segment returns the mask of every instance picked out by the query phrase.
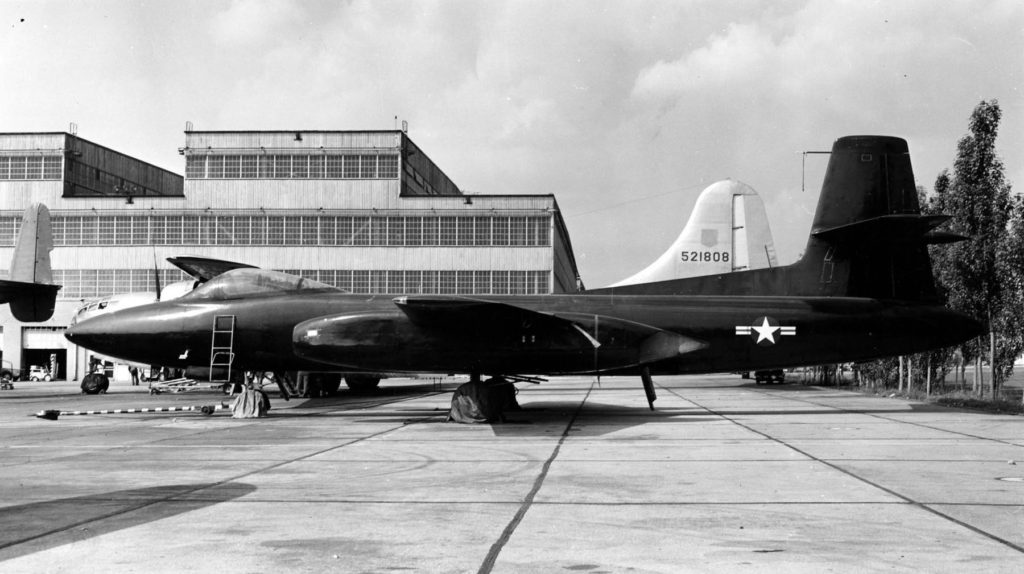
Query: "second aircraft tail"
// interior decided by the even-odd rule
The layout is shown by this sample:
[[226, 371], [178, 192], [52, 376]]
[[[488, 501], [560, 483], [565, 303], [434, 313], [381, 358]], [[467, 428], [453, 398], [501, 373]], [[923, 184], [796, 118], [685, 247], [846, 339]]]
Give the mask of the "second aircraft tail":
[[25, 211], [11, 263], [9, 279], [0, 281], [0, 302], [10, 303], [12, 313], [16, 319], [26, 322], [36, 322], [48, 320], [53, 314], [56, 296], [61, 286], [53, 285], [50, 255], [53, 245], [52, 232], [48, 208], [41, 204], [34, 204]]

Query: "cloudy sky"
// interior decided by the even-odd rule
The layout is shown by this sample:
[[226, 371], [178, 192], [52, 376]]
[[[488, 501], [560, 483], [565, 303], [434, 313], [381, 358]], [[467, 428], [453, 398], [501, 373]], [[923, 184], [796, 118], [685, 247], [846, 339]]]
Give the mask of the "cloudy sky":
[[550, 193], [556, 196], [570, 232], [583, 279], [590, 288], [605, 285], [635, 272], [657, 257], [680, 231], [701, 188], [728, 176], [754, 186], [766, 203], [781, 262], [795, 260], [805, 243], [827, 156], [808, 156], [805, 191], [801, 191], [801, 150], [828, 150], [836, 137], [852, 134], [892, 134], [908, 139], [918, 182], [930, 190], [939, 170], [950, 166], [973, 107], [982, 99], [998, 99], [1004, 112], [998, 146], [1016, 191], [1024, 189], [1024, 5], [1019, 1], [679, 1], [357, 1], [259, 0], [31, 2], [0, 1], [0, 131], [65, 131], [73, 121], [82, 137], [182, 174], [185, 121], [199, 130], [394, 129], [396, 117], [409, 122], [411, 138], [463, 189], [471, 193]]

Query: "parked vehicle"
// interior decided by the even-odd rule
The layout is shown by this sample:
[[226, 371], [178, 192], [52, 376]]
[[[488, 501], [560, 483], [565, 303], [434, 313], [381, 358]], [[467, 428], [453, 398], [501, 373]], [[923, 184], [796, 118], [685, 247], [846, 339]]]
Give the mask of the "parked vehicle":
[[21, 380], [22, 376], [21, 370], [13, 367], [11, 362], [7, 361], [2, 361], [0, 364], [0, 380], [5, 386], [14, 381]]
[[29, 371], [29, 380], [34, 381], [50, 381], [52, 377], [48, 369], [42, 366], [36, 365], [31, 365]]

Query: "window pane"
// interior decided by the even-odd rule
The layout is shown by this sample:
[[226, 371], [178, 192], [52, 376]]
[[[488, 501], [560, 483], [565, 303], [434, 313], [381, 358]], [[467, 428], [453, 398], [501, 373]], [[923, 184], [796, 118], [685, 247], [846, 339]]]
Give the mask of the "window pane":
[[183, 243], [183, 231], [184, 225], [182, 216], [168, 216], [166, 219], [166, 244], [179, 245]]
[[351, 217], [339, 216], [336, 221], [336, 245], [353, 245], [353, 221]]
[[229, 155], [224, 157], [224, 178], [237, 179], [241, 176], [241, 156], [237, 155]]
[[393, 179], [398, 177], [398, 155], [392, 154], [378, 156], [379, 178], [386, 179]]
[[233, 233], [233, 244], [238, 245], [251, 245], [250, 216], [231, 216], [229, 220]]
[[509, 217], [493, 217], [492, 244], [498, 246], [506, 246], [510, 244]]
[[257, 178], [257, 174], [258, 156], [250, 155], [241, 156], [240, 172], [239, 177], [243, 179], [253, 179]]
[[309, 157], [309, 168], [308, 177], [314, 179], [322, 179], [324, 176], [324, 167], [325, 159], [323, 155], [313, 155]]
[[370, 245], [370, 217], [353, 217], [352, 245]]
[[422, 218], [418, 217], [405, 217], [405, 245], [412, 246], [417, 246], [422, 245]]
[[512, 217], [510, 220], [510, 245], [517, 246], [526, 246], [526, 217]]
[[304, 245], [319, 245], [319, 227], [318, 223], [319, 218], [315, 216], [304, 216], [301, 219], [302, 232], [301, 230], [301, 243]]
[[250, 226], [251, 230], [250, 244], [255, 245], [267, 245], [267, 216], [251, 216]]
[[344, 168], [343, 177], [346, 179], [357, 179], [359, 176], [359, 155], [344, 155]]
[[457, 235], [456, 231], [457, 227], [456, 221], [456, 217], [439, 217], [439, 244], [443, 246], [452, 246], [457, 245]]
[[388, 246], [401, 246], [404, 244], [405, 236], [405, 217], [393, 216], [388, 218]]
[[284, 217], [272, 216], [267, 218], [267, 245], [280, 245], [284, 244]]
[[491, 217], [473, 217], [474, 225], [474, 240], [473, 244], [479, 246], [487, 246], [491, 244]]
[[383, 246], [387, 245], [387, 222], [388, 218], [384, 217], [375, 217], [370, 219], [371, 231], [371, 240], [370, 245], [377, 246]]
[[275, 158], [275, 173], [274, 177], [279, 179], [291, 177], [291, 163], [292, 157], [288, 155], [277, 155]]
[[439, 245], [439, 217], [424, 217], [422, 221], [422, 233], [423, 237], [422, 241], [422, 245], [429, 246], [434, 246]]
[[491, 292], [490, 283], [490, 277], [491, 273], [488, 271], [473, 271], [473, 293], [478, 294], [487, 294]]
[[445, 294], [452, 294], [456, 293], [457, 280], [456, 271], [439, 271], [439, 282], [438, 293]]
[[51, 180], [56, 179], [62, 179], [62, 156], [52, 156], [44, 158], [44, 168], [43, 178]]
[[199, 156], [191, 155], [186, 157], [186, 177], [190, 179], [200, 179], [205, 178], [206, 156]]
[[212, 179], [220, 179], [224, 178], [224, 156], [208, 156], [207, 161], [208, 177]]
[[284, 218], [284, 245], [301, 245], [301, 218], [297, 216], [289, 216]]
[[258, 158], [259, 165], [258, 166], [258, 172], [259, 178], [269, 179], [274, 177], [275, 156], [269, 155], [260, 155]]
[[377, 177], [377, 156], [373, 155], [362, 155], [360, 161], [360, 179], [372, 179]]
[[200, 218], [197, 216], [183, 216], [182, 221], [182, 244], [187, 245], [198, 245], [200, 238]]
[[461, 246], [472, 246], [474, 243], [474, 217], [457, 217], [457, 244]]
[[303, 155], [292, 156], [292, 178], [307, 178], [309, 171], [308, 166], [309, 160], [309, 156]]
[[337, 245], [336, 236], [336, 226], [337, 218], [332, 216], [319, 216], [319, 221], [318, 244], [329, 246]]
[[343, 176], [343, 156], [337, 155], [328, 155], [326, 158], [326, 177], [329, 179], [341, 179]]
[[509, 294], [509, 271], [493, 271], [492, 276], [492, 292], [495, 294]]

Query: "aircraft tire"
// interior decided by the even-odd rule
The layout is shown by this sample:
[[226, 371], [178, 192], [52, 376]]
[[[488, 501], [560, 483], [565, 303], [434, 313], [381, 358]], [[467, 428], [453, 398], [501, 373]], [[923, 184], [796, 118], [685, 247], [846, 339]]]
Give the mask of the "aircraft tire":
[[365, 375], [346, 375], [344, 378], [346, 384], [349, 389], [355, 392], [367, 392], [377, 388], [380, 382], [380, 377], [377, 377]]

